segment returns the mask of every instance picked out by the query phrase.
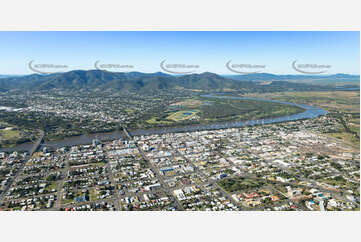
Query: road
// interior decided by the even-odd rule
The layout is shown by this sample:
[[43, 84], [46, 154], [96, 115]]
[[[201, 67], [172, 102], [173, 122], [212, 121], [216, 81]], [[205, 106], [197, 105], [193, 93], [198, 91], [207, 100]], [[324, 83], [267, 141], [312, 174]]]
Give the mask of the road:
[[[182, 211], [184, 210], [179, 201], [173, 194], [168, 186], [164, 181], [158, 169], [152, 164], [143, 151], [138, 145], [136, 141], [135, 143], [137, 148], [142, 157], [149, 165], [151, 169], [154, 173], [161, 184], [163, 188], [169, 197], [170, 196], [175, 202], [176, 206], [178, 210]], [[123, 128], [124, 132], [129, 139], [134, 141], [134, 140], [130, 135], [126, 128], [124, 126]]]
[[119, 191], [117, 187], [117, 183], [116, 183], [111, 169], [110, 162], [106, 162], [106, 164], [108, 172], [108, 176], [111, 180], [111, 182], [115, 188], [114, 191], [113, 197], [114, 199], [114, 203], [116, 211], [120, 211], [121, 210], [120, 203]]
[[3, 201], [3, 198], [4, 196], [8, 191], [14, 182], [21, 172], [25, 166], [27, 162], [31, 157], [38, 149], [42, 142], [43, 142], [45, 133], [43, 130], [40, 130], [39, 133], [39, 137], [32, 147], [29, 151], [30, 155], [29, 154], [29, 159], [23, 162], [15, 174], [10, 181], [6, 186], [4, 190], [0, 196], [0, 201]]
[[[236, 202], [232, 199], [231, 195], [219, 186], [216, 181], [215, 181], [211, 179], [207, 179], [207, 183], [211, 184], [214, 187], [226, 198], [236, 207], [241, 211], [242, 209], [242, 207]], [[179, 155], [180, 156], [185, 160], [187, 160], [193, 166], [195, 171], [202, 175], [203, 177], [207, 177], [206, 176], [203, 172], [203, 171], [198, 168], [193, 162], [188, 159], [182, 154], [177, 150], [176, 150]]]
[[62, 173], [62, 178], [58, 185], [57, 192], [57, 199], [55, 204], [53, 208], [55, 210], [60, 210], [61, 206], [61, 203], [63, 195], [62, 193], [63, 185], [70, 167], [67, 159], [70, 155], [69, 153], [65, 159], [66, 166], [63, 170]]

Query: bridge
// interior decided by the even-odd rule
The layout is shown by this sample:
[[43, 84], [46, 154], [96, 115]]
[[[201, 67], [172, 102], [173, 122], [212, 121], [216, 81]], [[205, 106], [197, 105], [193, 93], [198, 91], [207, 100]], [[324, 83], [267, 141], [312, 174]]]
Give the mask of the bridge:
[[45, 132], [42, 130], [39, 131], [40, 135], [36, 142], [34, 144], [29, 151], [30, 155], [30, 156], [35, 152], [37, 151], [41, 144], [44, 140], [44, 138]]
[[131, 135], [130, 134], [126, 128], [127, 127], [122, 127], [125, 134], [128, 139], [132, 139]]

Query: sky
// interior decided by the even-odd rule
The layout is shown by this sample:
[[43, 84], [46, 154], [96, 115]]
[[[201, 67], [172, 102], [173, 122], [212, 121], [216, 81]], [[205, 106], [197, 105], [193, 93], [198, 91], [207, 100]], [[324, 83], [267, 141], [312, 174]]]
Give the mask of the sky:
[[[264, 66], [253, 69], [241, 69], [245, 71], [257, 71], [276, 74], [301, 74], [292, 68], [292, 63], [297, 60], [298, 64], [308, 64], [329, 65], [326, 74], [344, 73], [360, 75], [360, 32], [354, 31], [242, 31], [215, 32], [203, 31], [176, 31], [172, 32], [162, 31], [125, 31], [83, 32], [79, 31], [59, 32], [38, 31], [20, 32], [0, 32], [0, 74], [30, 74], [34, 73], [29, 67], [29, 62], [33, 60], [32, 64], [42, 64], [63, 65], [63, 69], [59, 68], [58, 71], [83, 70], [95, 69], [94, 65], [97, 60], [99, 64], [127, 65], [133, 68], [117, 69], [121, 71], [157, 72], [162, 70], [160, 64], [163, 60], [165, 64], [181, 64], [197, 66], [191, 70], [197, 73], [210, 72], [221, 74], [235, 74], [226, 68], [226, 63], [231, 60], [231, 64], [246, 64]], [[187, 69], [178, 69], [183, 72]]]

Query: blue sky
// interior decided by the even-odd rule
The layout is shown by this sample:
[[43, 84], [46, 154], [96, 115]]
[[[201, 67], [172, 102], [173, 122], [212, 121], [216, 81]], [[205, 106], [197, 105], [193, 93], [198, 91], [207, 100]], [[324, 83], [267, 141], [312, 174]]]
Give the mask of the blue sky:
[[292, 69], [291, 65], [294, 60], [298, 60], [301, 64], [322, 64], [331, 65], [326, 74], [342, 73], [353, 74], [359, 74], [360, 60], [360, 32], [306, 31], [284, 32], [280, 31], [204, 32], [191, 31], [187, 32], [136, 32], [85, 32], [75, 31], [73, 32], [0, 32], [0, 74], [29, 74], [33, 72], [28, 68], [29, 61], [40, 64], [50, 64], [67, 65], [70, 69], [94, 69], [94, 64], [98, 59], [104, 64], [114, 64], [131, 65], [135, 67], [130, 71], [151, 72], [161, 71], [159, 64], [164, 60], [170, 64], [188, 64], [199, 65], [197, 72], [207, 71], [222, 74], [232, 74], [224, 65], [230, 60], [235, 64], [243, 64], [266, 65], [262, 72], [278, 74], [301, 74]]

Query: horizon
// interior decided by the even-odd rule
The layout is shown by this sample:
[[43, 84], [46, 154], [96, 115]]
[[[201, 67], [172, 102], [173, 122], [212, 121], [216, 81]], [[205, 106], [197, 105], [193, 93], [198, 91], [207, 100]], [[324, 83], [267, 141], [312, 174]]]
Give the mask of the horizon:
[[66, 71], [81, 70], [91, 70], [99, 62], [110, 65], [122, 65], [130, 67], [124, 71], [115, 72], [136, 72], [149, 73], [162, 72], [162, 63], [173, 65], [188, 65], [193, 66], [192, 73], [212, 72], [221, 75], [238, 75], [225, 67], [228, 62], [239, 65], [254, 65], [260, 68], [246, 68], [246, 72], [254, 71], [279, 75], [305, 75], [292, 68], [292, 63], [296, 61], [300, 64], [312, 65], [312, 64], [329, 66], [322, 75], [346, 74], [353, 75], [360, 75], [359, 67], [360, 63], [360, 36], [358, 31], [218, 31], [156, 31], [152, 32], [142, 31], [112, 31], [108, 32], [100, 31], [85, 32], [75, 31], [61, 31], [57, 32], [45, 31], [26, 31], [8, 32], [0, 32], [0, 51], [2, 55], [0, 62], [0, 75], [27, 75], [36, 73], [29, 68], [29, 63], [33, 62], [38, 64], [59, 65], [66, 66]]
[[134, 73], [151, 74], [155, 74], [159, 73], [171, 76], [183, 76], [188, 75], [199, 74], [197, 75], [208, 73], [215, 74], [221, 76], [239, 76], [256, 75], [260, 75], [265, 74], [279, 76], [304, 76], [317, 77], [315, 76], [325, 77], [339, 75], [343, 75], [356, 76], [360, 77], [360, 74], [338, 73], [334, 73], [330, 74], [326, 73], [318, 74], [308, 74], [296, 73], [292, 74], [288, 73], [282, 74], [277, 74], [268, 72], [250, 73], [246, 74], [242, 74], [232, 73], [224, 74], [208, 71], [198, 73], [180, 74], [174, 74], [160, 71], [152, 72], [131, 71], [125, 72], [110, 72], [105, 70], [93, 69], [73, 69], [75, 70], [71, 70], [63, 72], [57, 72], [45, 74], [33, 72], [34, 73], [22, 74], [8, 74], [0, 73], [0, 76], [19, 77], [34, 75], [38, 75], [45, 76], [55, 74], [59, 74], [78, 71], [99, 71], [113, 73]]

